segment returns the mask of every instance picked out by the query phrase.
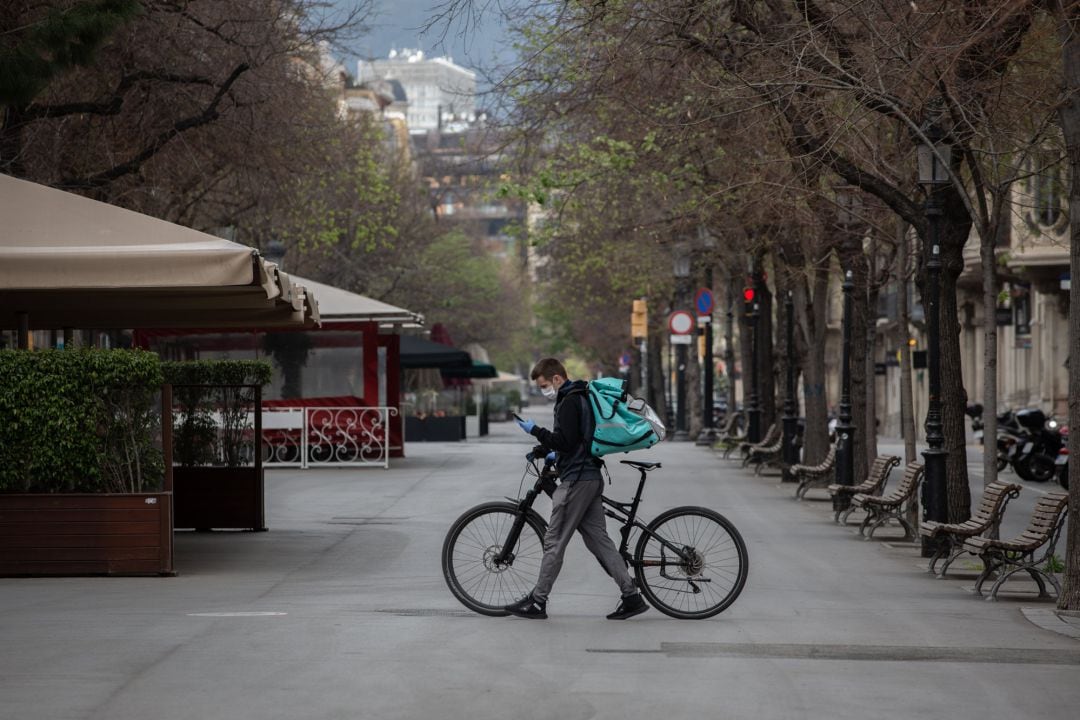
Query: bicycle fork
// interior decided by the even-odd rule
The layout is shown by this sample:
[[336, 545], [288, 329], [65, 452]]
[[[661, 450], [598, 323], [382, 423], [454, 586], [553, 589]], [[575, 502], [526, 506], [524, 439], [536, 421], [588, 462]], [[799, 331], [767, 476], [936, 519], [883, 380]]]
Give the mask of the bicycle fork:
[[517, 544], [526, 521], [526, 516], [540, 490], [543, 477], [526, 494], [525, 498], [518, 501], [516, 517], [499, 553], [493, 558], [493, 562], [499, 566], [513, 564], [515, 557], [513, 550]]

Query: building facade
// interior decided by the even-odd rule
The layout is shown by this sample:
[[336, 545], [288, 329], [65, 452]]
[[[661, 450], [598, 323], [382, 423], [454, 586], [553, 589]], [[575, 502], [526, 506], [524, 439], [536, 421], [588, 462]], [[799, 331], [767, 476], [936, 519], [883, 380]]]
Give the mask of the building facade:
[[457, 65], [448, 57], [426, 58], [423, 52], [418, 50], [391, 51], [389, 58], [358, 62], [357, 83], [364, 84], [379, 81], [396, 81], [403, 89], [407, 102], [404, 109], [406, 122], [411, 133], [420, 134], [444, 128], [456, 123], [472, 123], [475, 119], [476, 73]]

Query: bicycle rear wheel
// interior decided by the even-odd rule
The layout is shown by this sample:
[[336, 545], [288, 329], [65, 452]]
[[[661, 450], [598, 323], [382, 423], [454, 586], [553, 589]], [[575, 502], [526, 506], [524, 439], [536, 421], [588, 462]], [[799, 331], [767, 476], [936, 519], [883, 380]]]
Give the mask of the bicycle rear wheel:
[[641, 591], [653, 606], [667, 615], [681, 619], [702, 619], [714, 616], [729, 607], [743, 590], [748, 574], [748, 554], [742, 537], [730, 522], [717, 512], [702, 507], [679, 507], [664, 512], [648, 525], [648, 531], [642, 533], [635, 550], [633, 564]]
[[501, 564], [495, 562], [519, 513], [517, 505], [506, 502], [493, 502], [479, 505], [467, 511], [453, 523], [445, 539], [442, 551], [442, 569], [447, 585], [456, 598], [472, 611], [489, 616], [504, 616], [509, 614], [502, 608], [520, 599], [533, 589], [538, 578], [543, 552], [543, 539], [546, 528], [544, 521], [533, 511], [527, 511], [524, 525], [509, 562]]

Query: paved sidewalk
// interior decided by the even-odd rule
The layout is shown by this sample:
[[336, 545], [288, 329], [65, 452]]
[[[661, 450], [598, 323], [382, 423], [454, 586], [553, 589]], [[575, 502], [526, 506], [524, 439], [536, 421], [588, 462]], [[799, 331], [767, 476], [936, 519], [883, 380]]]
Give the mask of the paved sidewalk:
[[[936, 580], [926, 575], [917, 552], [901, 543], [863, 542], [853, 530], [836, 527], [824, 502], [797, 503], [776, 478], [758, 478], [694, 445], [668, 443], [635, 457], [659, 459], [665, 467], [650, 477], [641, 513], [648, 518], [682, 503], [712, 506], [733, 520], [748, 542], [751, 566], [747, 588], [733, 607], [710, 621], [676, 621], [654, 610], [624, 623], [603, 620], [617, 600], [617, 589], [578, 542], [572, 544], [544, 621], [479, 617], [459, 606], [445, 587], [438, 564], [443, 537], [453, 518], [475, 503], [516, 494], [528, 441], [512, 424], [496, 424], [484, 442], [409, 445], [409, 457], [386, 470], [269, 471], [269, 533], [178, 533], [175, 578], [0, 579], [0, 720], [351, 719], [659, 718], [909, 718], [913, 716], [985, 719], [1065, 716], [1080, 703], [1080, 641], [1041, 629], [1025, 618], [1020, 608], [1049, 609], [1054, 605], [1021, 597], [990, 604], [966, 592], [971, 575]], [[613, 497], [629, 497], [634, 475], [615, 463]]]

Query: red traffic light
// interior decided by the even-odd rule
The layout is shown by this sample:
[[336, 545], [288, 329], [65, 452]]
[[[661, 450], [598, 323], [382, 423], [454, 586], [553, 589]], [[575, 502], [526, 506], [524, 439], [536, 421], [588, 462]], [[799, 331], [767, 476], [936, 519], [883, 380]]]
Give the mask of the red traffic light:
[[754, 289], [750, 287], [743, 288], [743, 293], [744, 302], [749, 303], [753, 302], [755, 295]]

